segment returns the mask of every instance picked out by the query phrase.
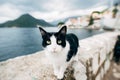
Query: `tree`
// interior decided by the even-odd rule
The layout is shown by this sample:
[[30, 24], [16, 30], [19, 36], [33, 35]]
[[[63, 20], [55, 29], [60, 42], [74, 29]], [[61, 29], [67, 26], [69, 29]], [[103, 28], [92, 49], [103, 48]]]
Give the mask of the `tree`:
[[64, 22], [60, 22], [56, 25], [60, 26], [66, 24]]

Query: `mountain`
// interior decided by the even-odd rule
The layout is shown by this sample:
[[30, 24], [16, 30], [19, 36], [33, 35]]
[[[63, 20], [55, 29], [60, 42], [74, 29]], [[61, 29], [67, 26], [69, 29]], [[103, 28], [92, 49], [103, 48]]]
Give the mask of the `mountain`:
[[46, 27], [49, 26], [54, 26], [49, 23], [41, 19], [40, 20], [35, 18], [28, 14], [25, 14], [16, 19], [12, 21], [8, 21], [4, 23], [0, 24], [0, 27], [36, 27], [38, 25]]

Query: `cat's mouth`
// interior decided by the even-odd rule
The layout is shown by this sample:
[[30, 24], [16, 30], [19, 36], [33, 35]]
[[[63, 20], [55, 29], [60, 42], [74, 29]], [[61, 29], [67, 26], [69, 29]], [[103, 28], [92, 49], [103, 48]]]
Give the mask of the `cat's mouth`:
[[53, 50], [52, 53], [57, 53], [58, 51]]
[[58, 53], [60, 51], [54, 50], [50, 51], [53, 53]]

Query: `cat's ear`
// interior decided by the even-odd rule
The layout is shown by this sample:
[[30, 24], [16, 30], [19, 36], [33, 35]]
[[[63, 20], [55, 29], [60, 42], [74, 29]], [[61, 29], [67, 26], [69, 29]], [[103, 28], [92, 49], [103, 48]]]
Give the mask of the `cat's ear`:
[[47, 33], [43, 28], [39, 27], [39, 29], [41, 33], [42, 36], [46, 35]]
[[58, 33], [65, 34], [66, 34], [67, 30], [67, 26], [63, 26]]

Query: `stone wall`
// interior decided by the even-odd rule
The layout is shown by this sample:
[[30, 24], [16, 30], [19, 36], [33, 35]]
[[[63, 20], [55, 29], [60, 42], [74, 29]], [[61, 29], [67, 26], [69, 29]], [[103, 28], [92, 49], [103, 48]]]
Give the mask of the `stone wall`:
[[109, 70], [112, 57], [113, 53], [114, 46], [116, 42], [117, 39], [117, 35], [119, 35], [119, 33], [108, 32], [106, 33], [105, 33], [97, 35], [94, 36], [80, 41], [81, 48], [80, 52], [81, 51], [79, 55], [79, 59], [86, 65], [87, 76], [87, 80], [102, 80], [102, 79], [107, 72]]
[[[80, 45], [80, 47], [78, 57], [79, 60], [77, 61], [73, 61], [71, 65], [69, 65], [69, 66], [65, 73], [65, 77], [64, 80], [74, 80], [74, 76], [76, 78], [76, 80], [102, 80], [102, 79], [109, 69], [110, 67], [110, 60], [112, 59], [113, 51], [114, 46], [117, 39], [117, 35], [119, 35], [120, 33], [120, 32], [107, 32], [105, 33], [104, 33], [87, 38], [79, 41]], [[15, 59], [10, 59], [6, 61], [0, 62], [0, 80], [57, 80], [53, 73], [53, 69], [52, 66], [45, 56], [44, 53], [44, 51], [42, 51], [29, 55], [24, 56], [13, 58]], [[74, 75], [73, 74], [74, 72]]]

